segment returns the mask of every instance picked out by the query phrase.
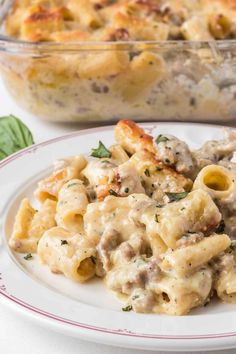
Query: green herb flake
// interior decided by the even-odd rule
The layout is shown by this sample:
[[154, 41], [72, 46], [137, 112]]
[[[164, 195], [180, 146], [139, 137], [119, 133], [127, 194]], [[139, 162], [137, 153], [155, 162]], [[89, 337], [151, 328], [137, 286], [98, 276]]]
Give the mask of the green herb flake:
[[74, 182], [69, 184], [68, 183], [67, 188], [70, 188], [79, 184], [76, 182]]
[[114, 196], [118, 196], [118, 194], [112, 189], [111, 189], [107, 192], [109, 192], [109, 194]]
[[98, 158], [109, 158], [113, 155], [111, 153], [105, 146], [101, 141], [99, 141], [99, 145], [98, 148], [93, 148], [91, 154], [91, 156]]
[[92, 256], [90, 257], [93, 264], [96, 265], [96, 257], [94, 256]]
[[156, 171], [160, 172], [161, 171], [164, 169], [158, 166], [156, 166]]
[[168, 192], [164, 193], [168, 196], [169, 200], [170, 203], [176, 201], [178, 201], [185, 198], [188, 194], [188, 192], [172, 193]]
[[222, 219], [219, 224], [215, 232], [219, 234], [220, 234], [224, 233], [225, 227], [225, 223], [223, 219]]
[[231, 252], [236, 250], [236, 241], [232, 241], [230, 246], [229, 247], [229, 248]]
[[134, 262], [138, 268], [141, 266], [145, 265], [147, 263], [140, 257], [137, 258], [136, 259], [135, 257]]
[[155, 214], [155, 220], [158, 224], [159, 222], [159, 215], [157, 214]]
[[158, 143], [169, 141], [169, 139], [165, 136], [161, 134], [155, 139], [156, 144], [160, 144]]
[[24, 258], [25, 260], [29, 260], [33, 259], [33, 257], [31, 253], [28, 253]]
[[61, 240], [61, 245], [67, 245], [69, 243], [65, 240]]
[[125, 190], [125, 193], [127, 193], [129, 192], [129, 188], [127, 188], [129, 187], [125, 188], [124, 192]]
[[34, 144], [34, 142], [32, 134], [25, 124], [19, 119], [12, 115], [0, 117], [0, 160], [1, 160], [14, 153], [24, 148]]
[[108, 160], [102, 160], [101, 163], [110, 163], [110, 161]]
[[144, 174], [148, 177], [150, 177], [150, 173], [149, 169], [145, 169]]
[[125, 307], [122, 307], [122, 311], [127, 312], [131, 311], [132, 309], [132, 305], [129, 305]]
[[132, 298], [132, 300], [138, 299], [140, 296], [138, 295], [134, 295]]

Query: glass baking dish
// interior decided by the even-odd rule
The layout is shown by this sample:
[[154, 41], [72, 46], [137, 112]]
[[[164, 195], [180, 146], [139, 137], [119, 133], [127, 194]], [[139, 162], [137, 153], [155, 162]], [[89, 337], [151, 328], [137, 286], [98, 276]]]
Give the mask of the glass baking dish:
[[[0, 39], [0, 71], [6, 86], [16, 101], [28, 111], [45, 120], [63, 122], [112, 122], [124, 117], [137, 120], [169, 120], [231, 123], [236, 117], [236, 40], [206, 41], [114, 42], [95, 42], [60, 43], [46, 42], [34, 43], [11, 39], [2, 35]], [[0, 17], [2, 22], [10, 5], [10, 1], [2, 1], [0, 7]]]

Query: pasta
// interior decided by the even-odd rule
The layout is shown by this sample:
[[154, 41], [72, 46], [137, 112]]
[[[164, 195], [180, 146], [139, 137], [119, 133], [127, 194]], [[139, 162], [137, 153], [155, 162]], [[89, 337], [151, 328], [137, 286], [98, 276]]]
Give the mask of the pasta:
[[56, 211], [56, 202], [49, 199], [45, 200], [41, 206], [40, 210], [36, 211], [31, 205], [28, 199], [23, 199], [16, 217], [12, 234], [9, 243], [12, 248], [19, 252], [36, 252], [38, 243], [39, 240], [45, 231], [51, 228], [56, 225], [55, 217]]
[[54, 227], [44, 233], [43, 237], [40, 240], [38, 246], [38, 252], [41, 262], [48, 264], [52, 272], [57, 273], [63, 273], [67, 277], [80, 282], [84, 282], [95, 275], [95, 266], [91, 258], [94, 254], [94, 247], [80, 234], [76, 234], [59, 227]]
[[[228, 73], [234, 63], [220, 53], [225, 50], [221, 43], [213, 43], [217, 50], [213, 50], [212, 46], [205, 45], [204, 41], [226, 40], [236, 39], [236, 9], [234, 0], [77, 0], [46, 1], [32, 0], [27, 1], [11, 0], [9, 10], [3, 19], [2, 34], [18, 44], [19, 40], [30, 42], [43, 43], [43, 47], [50, 55], [35, 51], [35, 57], [28, 56], [23, 64], [19, 53], [12, 54], [7, 52], [1, 62], [1, 69], [7, 85], [17, 101], [33, 114], [50, 121], [82, 121], [87, 122], [116, 120], [118, 116], [129, 116], [149, 120], [155, 116], [160, 120], [188, 120], [190, 116], [193, 121], [212, 121], [233, 120], [235, 115], [235, 77], [228, 78]], [[181, 43], [186, 40], [195, 41], [203, 41], [200, 45], [196, 43]], [[59, 55], [62, 50], [67, 55]]]
[[[40, 261], [53, 272], [82, 283], [94, 277], [102, 278], [107, 288], [115, 293], [121, 301], [125, 303], [124, 311], [132, 310], [142, 313], [155, 313], [173, 315], [187, 315], [192, 308], [203, 306], [209, 302], [215, 292], [222, 301], [236, 303], [236, 243], [230, 238], [235, 238], [236, 232], [236, 181], [236, 168], [231, 159], [236, 148], [234, 132], [226, 131], [226, 138], [220, 141], [209, 141], [197, 150], [193, 150], [183, 141], [169, 134], [152, 137], [132, 121], [124, 120], [117, 123], [115, 130], [116, 143], [107, 148], [100, 140], [98, 147], [92, 149], [90, 158], [80, 155], [56, 161], [53, 173], [38, 183], [35, 195], [39, 205], [38, 209], [25, 197], [20, 204], [9, 241], [9, 245], [15, 252], [30, 253], [24, 257], [26, 261], [35, 257], [30, 254], [37, 252]], [[99, 22], [93, 21], [91, 16], [91, 26], [97, 26]]]
[[46, 1], [23, 1], [15, 0], [13, 8], [6, 18], [6, 34], [30, 41], [37, 41], [52, 40], [63, 41], [65, 33], [71, 35], [73, 31], [78, 30], [87, 35], [87, 39], [104, 41], [119, 40], [125, 41], [132, 40], [139, 40], [158, 41], [178, 39], [201, 40], [235, 38], [235, 7], [234, 1], [216, 0], [201, 0], [197, 1], [175, 0], [168, 1], [162, 0], [132, 1], [115, 0], [111, 1], [103, 0], [82, 0], [56, 1], [52, 0]]
[[56, 167], [53, 173], [48, 177], [44, 179], [38, 183], [38, 187], [35, 192], [36, 198], [41, 202], [48, 198], [54, 200], [56, 200], [58, 196], [58, 192], [65, 182], [73, 178], [80, 178], [80, 173], [86, 166], [87, 162], [83, 156], [79, 155], [72, 158], [67, 158], [66, 160], [62, 160], [58, 162]]
[[228, 169], [221, 166], [213, 165], [209, 165], [202, 169], [198, 175], [193, 185], [193, 189], [202, 189], [209, 193], [212, 198], [216, 200], [220, 200], [226, 198], [233, 193], [236, 186], [234, 180], [234, 176]]
[[81, 180], [76, 179], [72, 179], [63, 185], [59, 192], [58, 198], [57, 209], [56, 217], [57, 225], [65, 228], [71, 231], [75, 231], [75, 232], [83, 230], [83, 215], [85, 214], [88, 203], [88, 200], [85, 188]]

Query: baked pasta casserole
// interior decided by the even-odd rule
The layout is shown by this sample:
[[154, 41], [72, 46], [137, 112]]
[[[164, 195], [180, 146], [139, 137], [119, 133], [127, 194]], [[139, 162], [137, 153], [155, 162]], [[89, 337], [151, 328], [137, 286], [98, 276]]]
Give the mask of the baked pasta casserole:
[[21, 201], [9, 242], [10, 247], [16, 252], [27, 253], [24, 257], [28, 262], [37, 253], [40, 261], [47, 266], [55, 273], [60, 273], [74, 281], [82, 283], [94, 277], [102, 279], [107, 288], [115, 294], [124, 302], [123, 310], [144, 313], [152, 312], [173, 315], [185, 315], [193, 308], [207, 305], [215, 293], [222, 301], [236, 303], [236, 206], [236, 164], [231, 161], [233, 154], [236, 149], [236, 134], [230, 130], [225, 130], [225, 137], [218, 141], [208, 141], [197, 150], [191, 150], [187, 144], [174, 136], [168, 134], [152, 137], [132, 121], [122, 119], [115, 127], [116, 144], [106, 147], [100, 140], [98, 147], [93, 149], [89, 157], [80, 155], [72, 156], [56, 162], [54, 172], [39, 182], [35, 191], [35, 197], [39, 203], [37, 208], [26, 198]]
[[58, 42], [79, 41], [140, 41], [173, 40], [177, 39], [202, 40], [236, 38], [236, 4], [234, 0], [134, 0], [16, 0], [12, 9], [6, 19], [5, 27], [7, 35], [12, 36], [28, 41], [54, 41]]
[[6, 42], [0, 57], [0, 66], [6, 85], [17, 101], [30, 111], [41, 118], [56, 121], [70, 121], [91, 122], [109, 121], [128, 116], [133, 119], [148, 120], [200, 120], [217, 121], [234, 120], [236, 113], [236, 74], [235, 57], [236, 19], [236, 5], [234, 0], [53, 0], [15, 0], [5, 18], [3, 26]]

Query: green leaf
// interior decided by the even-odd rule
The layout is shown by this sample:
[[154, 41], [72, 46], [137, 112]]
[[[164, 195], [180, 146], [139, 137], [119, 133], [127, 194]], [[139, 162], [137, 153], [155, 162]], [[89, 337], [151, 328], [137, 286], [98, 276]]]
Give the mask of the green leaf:
[[61, 240], [61, 245], [68, 245], [68, 244], [67, 240]]
[[118, 192], [117, 194], [113, 189], [111, 189], [108, 191], [110, 195], [117, 196], [118, 196]]
[[149, 169], [146, 168], [144, 172], [144, 174], [148, 177], [150, 177], [150, 173]]
[[111, 157], [111, 153], [105, 146], [101, 141], [99, 141], [99, 145], [98, 148], [93, 148], [91, 154], [91, 156], [99, 158], [109, 158]]
[[161, 134], [155, 139], [156, 144], [160, 144], [159, 143], [168, 141], [169, 139], [165, 136]]
[[167, 192], [165, 193], [168, 197], [169, 199], [169, 203], [170, 202], [178, 201], [184, 198], [188, 195], [188, 192], [173, 193]]
[[91, 258], [93, 264], [96, 265], [96, 261], [97, 261], [96, 257], [92, 255], [90, 258]]
[[236, 241], [232, 241], [230, 246], [229, 247], [229, 248], [231, 252], [236, 250]]
[[130, 305], [127, 306], [122, 308], [122, 311], [127, 312], [132, 310], [132, 306]]
[[222, 219], [219, 224], [215, 232], [219, 234], [223, 234], [225, 229], [225, 223], [223, 219]]
[[69, 184], [68, 183], [67, 188], [70, 188], [79, 184], [78, 182], [74, 182]]
[[24, 123], [19, 119], [12, 115], [0, 117], [0, 161], [13, 153], [14, 153], [24, 148], [34, 144], [33, 137], [30, 131]]
[[23, 257], [25, 260], [29, 260], [33, 258], [32, 254], [30, 253]]
[[159, 222], [159, 215], [157, 214], [155, 214], [155, 220], [158, 224]]

